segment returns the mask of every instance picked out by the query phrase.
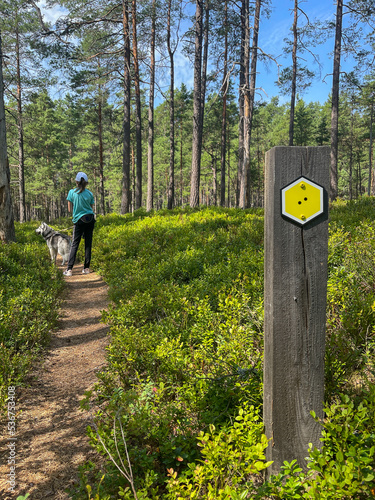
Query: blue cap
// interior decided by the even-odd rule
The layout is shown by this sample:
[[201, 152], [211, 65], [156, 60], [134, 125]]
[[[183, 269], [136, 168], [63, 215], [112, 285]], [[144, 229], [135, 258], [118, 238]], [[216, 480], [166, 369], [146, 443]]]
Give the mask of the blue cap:
[[83, 172], [78, 172], [76, 176], [76, 179], [75, 180], [79, 182], [81, 181], [81, 178], [83, 178], [86, 183], [88, 183], [88, 179], [87, 175]]

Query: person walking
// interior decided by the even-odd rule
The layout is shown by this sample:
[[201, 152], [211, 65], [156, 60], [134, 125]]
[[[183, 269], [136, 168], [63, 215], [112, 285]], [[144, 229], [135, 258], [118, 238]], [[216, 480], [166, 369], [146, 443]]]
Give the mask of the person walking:
[[83, 274], [88, 274], [90, 265], [91, 258], [92, 242], [94, 226], [96, 221], [93, 209], [94, 205], [94, 196], [86, 187], [88, 183], [88, 176], [83, 172], [78, 172], [76, 176], [76, 187], [70, 190], [67, 197], [68, 203], [68, 211], [72, 213], [72, 219], [74, 226], [72, 240], [72, 245], [70, 251], [67, 268], [63, 273], [66, 276], [72, 276], [72, 271], [75, 261], [77, 252], [82, 236], [84, 236], [85, 242], [85, 254], [84, 267], [82, 271]]

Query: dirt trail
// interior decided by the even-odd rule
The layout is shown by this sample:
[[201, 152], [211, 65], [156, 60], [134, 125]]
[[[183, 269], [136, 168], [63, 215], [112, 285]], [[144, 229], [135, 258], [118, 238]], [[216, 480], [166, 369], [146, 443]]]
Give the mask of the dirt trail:
[[86, 390], [90, 389], [97, 380], [95, 373], [105, 365], [105, 348], [108, 343], [108, 327], [100, 322], [101, 311], [107, 307], [107, 286], [96, 273], [82, 274], [82, 265], [76, 265], [73, 270], [73, 276], [66, 279], [66, 289], [60, 315], [59, 331], [53, 333], [49, 351], [44, 361], [32, 376], [29, 387], [18, 389], [16, 403], [19, 414], [16, 433], [16, 491], [9, 494], [7, 481], [9, 475], [7, 440], [0, 442], [1, 455], [0, 470], [0, 499], [15, 500], [19, 494], [30, 493], [30, 500], [48, 499], [59, 500], [66, 500], [71, 497], [64, 491], [78, 480], [78, 466], [95, 455], [95, 451], [89, 446], [85, 428], [90, 424], [89, 415], [78, 408]]

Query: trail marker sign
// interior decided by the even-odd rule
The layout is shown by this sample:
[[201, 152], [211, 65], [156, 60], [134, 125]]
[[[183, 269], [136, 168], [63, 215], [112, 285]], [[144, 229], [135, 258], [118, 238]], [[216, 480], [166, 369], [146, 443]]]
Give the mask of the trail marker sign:
[[274, 461], [265, 474], [277, 474], [285, 460], [289, 462], [295, 459], [302, 468], [306, 468], [309, 442], [320, 448], [321, 425], [312, 418], [311, 411], [315, 412], [319, 418], [323, 418], [324, 385], [324, 370], [328, 244], [328, 204], [330, 147], [281, 147], [273, 148], [265, 154], [265, 225], [264, 240], [265, 248], [264, 271], [265, 280], [264, 297], [264, 398], [263, 409], [265, 432], [270, 441], [266, 453], [266, 461]]
[[281, 190], [281, 203], [282, 215], [301, 225], [303, 225], [322, 214], [324, 211], [324, 192], [323, 187], [308, 179], [302, 176], [301, 176], [290, 184]]

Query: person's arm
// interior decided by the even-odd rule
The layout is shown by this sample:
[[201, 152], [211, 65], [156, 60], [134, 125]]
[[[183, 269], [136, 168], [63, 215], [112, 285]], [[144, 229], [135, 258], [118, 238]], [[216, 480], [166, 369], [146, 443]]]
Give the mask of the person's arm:
[[73, 210], [73, 203], [70, 201], [68, 201], [68, 212], [72, 212]]

